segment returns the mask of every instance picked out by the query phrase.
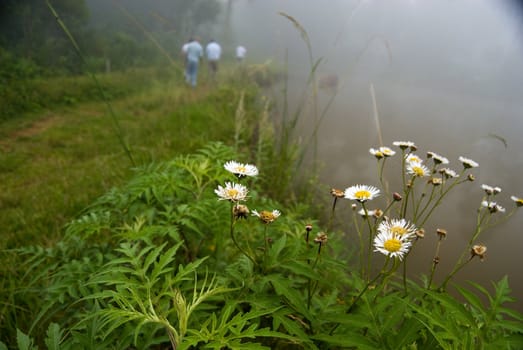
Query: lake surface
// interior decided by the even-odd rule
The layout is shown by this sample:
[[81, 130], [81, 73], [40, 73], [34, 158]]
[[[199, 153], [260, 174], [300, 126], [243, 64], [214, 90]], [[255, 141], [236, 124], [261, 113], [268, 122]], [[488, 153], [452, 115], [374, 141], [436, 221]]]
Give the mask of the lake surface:
[[[438, 209], [426, 228], [426, 238], [415, 247], [410, 264], [412, 275], [429, 272], [437, 241], [436, 228], [446, 228], [448, 235], [441, 248], [439, 264], [435, 279], [440, 280], [450, 269], [466, 245], [475, 226], [476, 212], [483, 195], [482, 184], [502, 187], [498, 202], [509, 211], [514, 207], [510, 195], [523, 197], [523, 94], [523, 33], [520, 9], [506, 1], [333, 1], [326, 6], [317, 1], [254, 1], [239, 3], [235, 9], [232, 28], [237, 41], [247, 44], [250, 62], [265, 62], [268, 58], [277, 64], [288, 63], [288, 96], [292, 112], [305, 86], [311, 67], [305, 42], [296, 27], [277, 12], [282, 11], [294, 17], [307, 32], [314, 59], [322, 58], [317, 70], [318, 80], [336, 76], [336, 89], [320, 89], [318, 93], [319, 110], [326, 105], [331, 97], [336, 96], [320, 125], [317, 136], [317, 157], [322, 164], [320, 182], [341, 189], [360, 183], [378, 186], [376, 160], [369, 152], [369, 148], [380, 146], [380, 133], [384, 145], [392, 147], [392, 141], [414, 141], [419, 148], [418, 154], [424, 158], [427, 151], [435, 152], [450, 159], [449, 168], [460, 171], [462, 167], [457, 157], [463, 156], [478, 162], [480, 166], [472, 171], [477, 181], [459, 186]], [[519, 298], [516, 307], [523, 312], [523, 280], [520, 269], [523, 264], [523, 210], [505, 223], [481, 234], [478, 241], [488, 246], [485, 262], [473, 261], [457, 275], [459, 280], [472, 280], [487, 285], [507, 275], [515, 296]], [[297, 139], [308, 139], [314, 126], [313, 104], [308, 94], [308, 113], [303, 115], [296, 130]], [[387, 170], [392, 190], [400, 169], [396, 166]], [[281, 101], [282, 91], [280, 86], [273, 91], [272, 98]], [[373, 86], [378, 116], [376, 120], [370, 89]]]

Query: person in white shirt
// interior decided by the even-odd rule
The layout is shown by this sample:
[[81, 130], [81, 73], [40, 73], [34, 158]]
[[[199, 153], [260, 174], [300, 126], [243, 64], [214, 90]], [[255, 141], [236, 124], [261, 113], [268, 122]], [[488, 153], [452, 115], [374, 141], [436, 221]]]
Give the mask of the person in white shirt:
[[203, 55], [203, 48], [197, 40], [191, 38], [186, 48], [187, 70], [187, 76], [186, 80], [194, 87], [196, 86], [197, 82], [198, 67], [200, 59]]
[[189, 41], [187, 41], [187, 42], [183, 44], [180, 54], [184, 61], [184, 77], [186, 81], [187, 83], [189, 79], [188, 72], [187, 52], [188, 44], [189, 46]]
[[209, 69], [212, 80], [214, 80], [218, 69], [218, 62], [220, 59], [222, 51], [221, 47], [215, 40], [211, 40], [206, 47], [205, 51], [209, 66]]
[[238, 62], [241, 63], [244, 61], [246, 54], [247, 51], [245, 47], [241, 45], [238, 45], [236, 49], [236, 57]]

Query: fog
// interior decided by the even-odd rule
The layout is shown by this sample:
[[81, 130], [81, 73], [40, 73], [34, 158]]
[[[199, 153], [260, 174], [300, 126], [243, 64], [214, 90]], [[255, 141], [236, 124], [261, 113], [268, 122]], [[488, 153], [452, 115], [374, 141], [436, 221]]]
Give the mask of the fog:
[[[379, 124], [384, 145], [392, 147], [392, 141], [414, 141], [419, 148], [418, 154], [423, 157], [428, 150], [448, 157], [452, 169], [460, 170], [459, 156], [470, 158], [481, 164], [474, 172], [476, 181], [457, 188], [427, 226], [426, 238], [415, 249], [411, 265], [414, 273], [428, 273], [435, 249], [436, 227], [446, 228], [449, 234], [442, 247], [436, 280], [441, 280], [466, 245], [475, 224], [475, 215], [483, 194], [481, 183], [501, 187], [503, 191], [498, 202], [509, 210], [513, 208], [510, 195], [522, 196], [523, 146], [523, 96], [523, 23], [521, 9], [516, 2], [484, 0], [384, 0], [378, 1], [253, 0], [234, 2], [230, 26], [234, 43], [246, 45], [250, 63], [272, 62], [279, 64], [289, 63], [289, 102], [297, 101], [304, 88], [311, 67], [305, 43], [291, 21], [278, 13], [283, 12], [295, 18], [307, 32], [310, 39], [314, 59], [322, 59], [317, 71], [318, 77], [337, 76], [337, 89], [323, 89], [319, 91], [320, 111], [334, 95], [334, 101], [321, 123], [318, 134], [317, 155], [322, 164], [320, 181], [330, 186], [342, 189], [358, 183], [379, 185], [376, 176], [376, 161], [368, 152], [369, 148], [381, 146], [370, 90], [374, 88]], [[523, 231], [523, 212], [519, 212], [506, 223], [484, 232], [478, 240], [489, 248], [485, 262], [473, 261], [457, 276], [462, 280], [472, 280], [488, 285], [506, 275], [518, 301], [517, 308], [523, 310], [523, 280], [519, 269], [523, 264]], [[314, 116], [310, 113], [301, 118], [296, 138], [308, 139], [314, 124]], [[276, 101], [281, 101], [282, 91], [280, 86], [267, 93]], [[387, 173], [391, 176], [400, 169], [394, 168]]]

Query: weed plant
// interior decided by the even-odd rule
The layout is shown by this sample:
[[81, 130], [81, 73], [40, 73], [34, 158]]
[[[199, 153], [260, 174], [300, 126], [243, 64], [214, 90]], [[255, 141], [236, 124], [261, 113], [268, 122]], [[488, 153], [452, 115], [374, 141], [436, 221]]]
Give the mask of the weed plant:
[[[16, 305], [16, 312], [2, 314], [11, 334], [3, 340], [30, 350], [37, 344], [59, 349], [149, 349], [170, 347], [176, 349], [480, 349], [496, 348], [517, 349], [522, 347], [523, 316], [506, 305], [512, 301], [507, 277], [494, 284], [493, 294], [477, 283], [456, 286], [462, 299], [451, 296], [446, 290], [456, 273], [467, 264], [481, 264], [487, 249], [478, 242], [479, 237], [498, 223], [510, 217], [523, 203], [521, 197], [511, 196], [512, 208], [508, 210], [501, 206], [501, 188], [473, 183], [473, 170], [479, 164], [460, 156], [461, 171], [450, 169], [446, 158], [430, 151], [426, 160], [414, 153], [417, 148], [413, 142], [397, 142], [398, 152], [386, 147], [370, 150], [378, 162], [378, 181], [384, 182], [385, 165], [395, 159], [401, 163], [401, 190], [389, 194], [371, 185], [352, 185], [343, 190], [332, 189], [332, 218], [337, 213], [340, 201], [351, 201], [352, 220], [346, 231], [332, 229], [331, 221], [323, 225], [301, 211], [264, 196], [262, 182], [271, 183], [271, 176], [255, 165], [234, 160], [242, 157], [234, 148], [218, 143], [210, 143], [198, 152], [140, 168], [130, 182], [105, 194], [92, 204], [83, 215], [68, 225], [64, 239], [52, 248], [28, 247], [17, 249], [17, 254], [24, 256], [25, 273], [17, 282], [23, 286], [10, 295], [9, 304]], [[431, 282], [446, 233], [438, 229], [439, 240], [434, 259], [434, 266], [421, 285], [406, 278], [408, 256], [425, 234], [423, 228], [450, 192], [469, 185], [476, 186], [485, 196], [478, 205], [476, 227], [455, 266], [439, 286]], [[353, 257], [347, 254], [347, 241], [359, 247]], [[375, 205], [381, 198], [382, 210]], [[20, 324], [32, 324], [21, 330]]]

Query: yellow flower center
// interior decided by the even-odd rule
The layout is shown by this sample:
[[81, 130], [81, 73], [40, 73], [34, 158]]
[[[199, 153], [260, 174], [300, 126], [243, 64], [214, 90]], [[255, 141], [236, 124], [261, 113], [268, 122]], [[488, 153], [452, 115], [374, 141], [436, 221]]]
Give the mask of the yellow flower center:
[[366, 199], [370, 198], [371, 194], [369, 191], [365, 190], [361, 190], [356, 192], [355, 192], [354, 196], [358, 199]]
[[246, 171], [246, 167], [242, 166], [238, 166], [236, 169], [236, 172], [241, 173], [245, 173]]
[[415, 175], [420, 177], [424, 176], [425, 173], [423, 168], [418, 166], [414, 166], [412, 169]]
[[403, 236], [407, 231], [404, 227], [400, 226], [392, 226], [390, 230], [393, 234], [399, 236]]
[[268, 223], [270, 223], [274, 221], [275, 219], [275, 217], [272, 212], [268, 211], [261, 211], [260, 214], [260, 218], [263, 222]]
[[391, 253], [399, 251], [402, 245], [401, 241], [399, 239], [393, 238], [394, 239], [390, 239], [384, 242], [384, 248]]
[[239, 191], [238, 190], [233, 188], [234, 189], [230, 189], [227, 191], [227, 195], [232, 198], [236, 197], [239, 193]]

